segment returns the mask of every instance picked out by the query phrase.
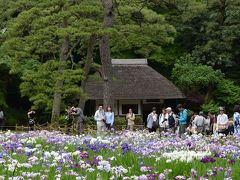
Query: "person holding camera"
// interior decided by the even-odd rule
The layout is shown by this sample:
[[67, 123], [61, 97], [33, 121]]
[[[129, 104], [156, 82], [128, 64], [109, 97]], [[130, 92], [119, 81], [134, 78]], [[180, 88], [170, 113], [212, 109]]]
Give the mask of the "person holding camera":
[[33, 131], [34, 130], [35, 120], [36, 112], [31, 109], [30, 108], [27, 114], [29, 121], [28, 122], [30, 129], [30, 131]]
[[84, 129], [83, 124], [84, 120], [84, 116], [83, 112], [81, 108], [77, 108], [73, 106], [72, 108], [72, 112], [71, 114], [76, 117], [77, 123], [77, 131], [78, 135], [84, 134], [83, 133], [83, 127]]
[[106, 126], [105, 122], [106, 118], [105, 113], [103, 109], [103, 106], [100, 105], [98, 108], [98, 109], [95, 113], [94, 118], [97, 123], [97, 134], [103, 134], [106, 128]]

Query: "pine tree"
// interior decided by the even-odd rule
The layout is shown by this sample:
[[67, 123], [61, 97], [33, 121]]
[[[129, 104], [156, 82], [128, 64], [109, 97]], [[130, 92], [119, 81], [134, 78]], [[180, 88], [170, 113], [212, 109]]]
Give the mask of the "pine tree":
[[[9, 65], [12, 73], [18, 73], [22, 78], [21, 90], [23, 96], [29, 96], [35, 107], [39, 108], [52, 109], [52, 123], [57, 123], [60, 115], [61, 99], [68, 97], [80, 92], [79, 85], [83, 76], [82, 65], [75, 64], [82, 61], [82, 58], [85, 58], [85, 53], [78, 52], [78, 48], [85, 50], [84, 45], [89, 39], [93, 32], [98, 32], [100, 28], [100, 24], [98, 18], [101, 11], [100, 4], [95, 1], [83, 1], [53, 0], [45, 1], [41, 0], [36, 2], [25, 0], [20, 0], [16, 1], [9, 1], [7, 11], [3, 13], [9, 18], [4, 20], [5, 24], [6, 32], [1, 34], [2, 45], [0, 50], [2, 55], [1, 61]], [[75, 58], [80, 57], [80, 59]]]

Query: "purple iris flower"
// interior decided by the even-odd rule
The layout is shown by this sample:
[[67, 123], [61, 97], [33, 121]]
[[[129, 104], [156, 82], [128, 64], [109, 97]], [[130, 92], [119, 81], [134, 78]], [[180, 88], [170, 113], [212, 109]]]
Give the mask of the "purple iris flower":
[[214, 163], [216, 161], [213, 157], [207, 156], [206, 156], [202, 158], [200, 162], [205, 163]]

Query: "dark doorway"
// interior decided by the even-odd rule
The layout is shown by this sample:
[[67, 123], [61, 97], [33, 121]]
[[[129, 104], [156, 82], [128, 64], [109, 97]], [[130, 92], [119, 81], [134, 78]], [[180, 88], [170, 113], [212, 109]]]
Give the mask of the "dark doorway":
[[161, 112], [161, 110], [164, 106], [165, 108], [164, 104], [149, 103], [147, 104], [143, 104], [142, 112], [143, 114], [143, 121], [146, 127], [146, 123], [148, 114], [152, 112], [152, 108], [155, 107], [157, 108], [157, 114], [159, 115]]
[[96, 101], [94, 100], [88, 100], [87, 102], [86, 100], [84, 111], [84, 115], [89, 116], [94, 116], [96, 109]]

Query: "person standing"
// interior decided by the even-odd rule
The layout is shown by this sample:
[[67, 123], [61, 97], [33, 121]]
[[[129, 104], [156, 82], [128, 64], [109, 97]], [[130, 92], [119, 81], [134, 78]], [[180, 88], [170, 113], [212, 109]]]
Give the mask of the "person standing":
[[197, 133], [202, 133], [202, 135], [205, 131], [205, 126], [206, 120], [204, 116], [202, 115], [204, 115], [202, 111], [198, 113], [200, 114], [198, 115], [196, 115], [193, 121], [194, 126], [195, 125]]
[[28, 123], [31, 131], [35, 130], [34, 129], [35, 121], [36, 112], [31, 109], [30, 108], [27, 114], [29, 120]]
[[235, 135], [236, 134], [240, 134], [240, 106], [239, 105], [235, 105], [233, 110], [234, 112], [233, 118], [234, 130]]
[[76, 109], [76, 107], [72, 107], [72, 115], [76, 117], [77, 123], [77, 131], [78, 135], [79, 135], [83, 134], [84, 124], [83, 126], [84, 119], [84, 115], [82, 109], [77, 107]]
[[177, 108], [179, 111], [178, 121], [179, 125], [179, 135], [184, 134], [186, 131], [187, 126], [187, 122], [188, 114], [187, 109], [184, 108], [182, 104], [179, 104], [177, 107]]
[[165, 108], [162, 108], [162, 112], [159, 116], [159, 127], [160, 133], [164, 131], [166, 131], [167, 125], [167, 121], [168, 121], [167, 117], [167, 113]]
[[206, 119], [205, 117], [204, 131], [205, 134], [207, 135], [211, 135], [212, 132], [211, 127], [211, 120], [208, 115]]
[[106, 129], [105, 122], [106, 116], [105, 118], [105, 113], [102, 106], [101, 105], [97, 108], [99, 109], [95, 112], [94, 118], [97, 123], [97, 134], [101, 134], [104, 133], [105, 129]]
[[217, 117], [217, 132], [220, 133], [227, 135], [228, 135], [228, 120], [229, 122], [228, 117], [224, 112], [224, 108], [222, 107], [219, 108], [220, 113]]
[[156, 108], [154, 106], [152, 109], [152, 112], [148, 115], [147, 120], [147, 127], [150, 133], [152, 132], [156, 132], [156, 130], [158, 127], [158, 116], [156, 112]]
[[167, 107], [169, 108], [166, 108], [166, 111], [168, 115], [167, 124], [167, 128], [169, 132], [174, 133], [175, 133], [176, 120], [176, 116], [173, 112], [171, 107]]
[[0, 108], [0, 129], [2, 132], [5, 121], [5, 118], [3, 110]]
[[130, 107], [129, 111], [126, 116], [127, 124], [127, 129], [131, 131], [133, 131], [135, 123], [134, 121], [135, 119], [135, 114], [133, 113], [131, 108]]
[[111, 106], [108, 106], [105, 113], [106, 121], [106, 126], [108, 130], [112, 130], [110, 129], [113, 127], [114, 121], [114, 112], [112, 110]]
[[69, 106], [65, 109], [66, 115], [66, 117], [65, 118], [67, 122], [67, 133], [69, 133], [72, 125], [73, 119], [73, 113], [72, 115], [73, 111], [73, 110], [71, 106]]
[[212, 134], [216, 132], [216, 119], [215, 115], [211, 112], [209, 110], [208, 114], [208, 118], [210, 121], [210, 131], [209, 129], [210, 133], [208, 134]]

